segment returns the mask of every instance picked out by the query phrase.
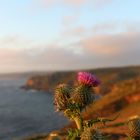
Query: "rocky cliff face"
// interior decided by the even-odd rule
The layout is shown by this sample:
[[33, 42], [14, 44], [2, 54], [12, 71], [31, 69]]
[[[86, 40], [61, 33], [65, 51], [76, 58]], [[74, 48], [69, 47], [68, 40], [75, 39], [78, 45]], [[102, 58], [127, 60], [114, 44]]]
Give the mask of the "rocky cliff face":
[[25, 86], [24, 87], [24, 88], [29, 89], [41, 90], [45, 91], [49, 91], [48, 85], [46, 80], [45, 82], [41, 77], [33, 77], [28, 80], [27, 81]]
[[41, 90], [45, 91], [49, 92], [48, 91], [52, 92], [57, 84], [62, 83], [67, 83], [71, 85], [74, 84], [74, 78], [76, 73], [74, 72], [56, 72], [56, 73], [44, 75], [37, 75], [29, 78], [26, 83], [25, 86], [22, 87], [26, 89], [30, 89]]
[[[87, 70], [90, 72], [95, 74], [100, 78], [102, 83], [100, 87], [97, 89], [96, 89], [98, 93], [102, 94], [103, 95], [107, 94], [114, 88], [116, 84], [122, 81], [132, 79], [140, 75], [140, 67], [125, 67], [123, 68], [113, 68], [103, 69]], [[75, 79], [77, 71], [74, 72], [57, 72], [50, 74], [46, 74], [33, 76], [28, 79], [24, 87], [26, 89], [33, 89], [47, 91], [53, 91], [56, 85], [60, 83], [67, 83], [74, 86], [76, 78]]]

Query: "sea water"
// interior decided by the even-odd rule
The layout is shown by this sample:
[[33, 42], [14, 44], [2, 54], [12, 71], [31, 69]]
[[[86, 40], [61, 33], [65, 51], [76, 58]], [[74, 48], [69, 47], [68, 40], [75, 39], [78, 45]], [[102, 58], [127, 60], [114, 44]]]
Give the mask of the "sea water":
[[27, 91], [20, 88], [23, 84], [24, 85], [27, 79], [22, 77], [10, 78], [12, 77], [0, 77], [0, 140], [15, 140], [13, 139], [21, 140], [21, 139], [31, 135], [50, 132], [51, 131], [56, 130], [64, 126], [64, 125], [69, 122], [64, 118], [62, 114], [59, 114], [54, 111], [53, 100], [53, 95], [45, 92], [35, 91], [33, 90]]

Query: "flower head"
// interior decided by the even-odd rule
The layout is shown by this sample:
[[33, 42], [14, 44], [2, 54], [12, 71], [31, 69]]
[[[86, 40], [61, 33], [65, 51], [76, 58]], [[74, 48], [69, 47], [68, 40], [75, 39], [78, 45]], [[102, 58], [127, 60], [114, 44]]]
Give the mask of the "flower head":
[[96, 76], [91, 74], [87, 72], [79, 72], [78, 75], [78, 81], [81, 85], [82, 84], [90, 86], [97, 87], [100, 83], [99, 79], [96, 78]]
[[54, 104], [56, 109], [56, 111], [61, 111], [67, 109], [68, 104], [68, 100], [70, 97], [70, 89], [68, 85], [64, 84], [61, 84], [57, 86], [55, 92], [54, 100]]

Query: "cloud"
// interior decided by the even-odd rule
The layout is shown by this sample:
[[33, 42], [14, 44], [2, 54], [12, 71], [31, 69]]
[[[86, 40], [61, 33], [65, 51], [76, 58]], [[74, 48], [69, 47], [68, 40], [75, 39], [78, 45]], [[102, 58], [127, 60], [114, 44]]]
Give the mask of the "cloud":
[[44, 6], [49, 7], [47, 6], [52, 6], [56, 4], [63, 4], [67, 6], [73, 6], [76, 7], [74, 6], [78, 7], [83, 5], [86, 4], [92, 0], [42, 0], [40, 1], [36, 0], [37, 3], [39, 3]]
[[42, 4], [47, 6], [51, 6], [57, 3], [61, 4], [59, 3], [64, 4], [70, 6], [81, 6], [86, 4], [93, 3], [94, 5], [100, 7], [98, 6], [102, 6], [110, 3], [114, 1], [115, 0], [41, 0], [41, 2]]
[[82, 36], [86, 33], [86, 28], [82, 26], [78, 26], [80, 27], [77, 27], [63, 31], [62, 34], [63, 37], [69, 37]]
[[41, 3], [42, 6], [49, 7], [55, 4], [56, 4], [56, 0], [41, 0], [38, 2], [38, 0], [36, 1], [38, 5], [38, 3]]
[[113, 2], [115, 0], [94, 0], [92, 1], [94, 6], [94, 7], [98, 8], [104, 6]]
[[[42, 51], [41, 52], [38, 48], [26, 49], [22, 48], [18, 49], [8, 48], [0, 48], [0, 63], [1, 67], [0, 72], [9, 72], [18, 71], [22, 71], [43, 70], [61, 70], [69, 68], [71, 68], [71, 66], [74, 60], [75, 59], [80, 61], [80, 56], [78, 59], [78, 55], [76, 55], [74, 51], [69, 51], [68, 49], [60, 48], [57, 45], [56, 47], [52, 47], [46, 48]], [[76, 66], [74, 63], [73, 66], [75, 65]]]
[[140, 64], [140, 53], [139, 55], [140, 49], [140, 39], [139, 41], [140, 36], [140, 32], [134, 32], [136, 33], [130, 32], [121, 32], [123, 33], [113, 34], [99, 35], [91, 37], [81, 41], [80, 43], [83, 48], [84, 52], [90, 56], [91, 55], [96, 58], [93, 60], [97, 60], [96, 65], [99, 63], [99, 65], [106, 66], [127, 65]]
[[79, 19], [79, 15], [77, 14], [73, 15], [65, 16], [63, 18], [63, 22], [62, 20], [63, 25], [65, 25], [66, 26], [75, 24], [78, 20]]
[[[104, 67], [122, 65], [131, 65], [140, 64], [140, 38], [140, 32], [130, 32], [128, 31], [126, 32], [110, 34], [104, 34], [92, 35], [76, 43], [72, 44], [71, 43], [72, 47], [63, 46], [63, 47], [58, 45], [58, 44], [49, 45], [45, 44], [41, 45], [42, 44], [37, 44], [31, 48], [27, 40], [26, 44], [26, 48], [17, 46], [15, 48], [5, 47], [0, 47], [0, 63], [1, 67], [0, 72], [22, 71], [41, 70], [61, 70], [78, 69], [87, 68]], [[11, 41], [11, 44], [13, 44], [13, 41]], [[79, 52], [80, 50], [80, 53], [76, 53]]]
[[106, 33], [107, 32], [111, 32], [116, 30], [120, 27], [116, 24], [114, 23], [105, 23], [103, 24], [99, 24], [95, 25], [92, 29], [94, 33], [99, 33], [103, 34], [105, 32]]
[[77, 6], [82, 5], [88, 2], [90, 0], [63, 0], [64, 3], [68, 5], [70, 5]]

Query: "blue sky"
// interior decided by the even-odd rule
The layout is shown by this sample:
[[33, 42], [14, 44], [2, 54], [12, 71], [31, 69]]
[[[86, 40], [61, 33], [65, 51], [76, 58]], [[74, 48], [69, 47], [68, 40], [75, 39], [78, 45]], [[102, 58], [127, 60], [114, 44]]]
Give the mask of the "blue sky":
[[0, 27], [0, 64], [2, 68], [0, 72], [31, 71], [34, 70], [65, 70], [72, 69], [89, 68], [130, 65], [138, 65], [140, 62], [138, 51], [140, 51], [140, 26], [139, 28], [140, 20], [140, 0], [67, 0], [0, 0], [0, 20], [1, 18]]

